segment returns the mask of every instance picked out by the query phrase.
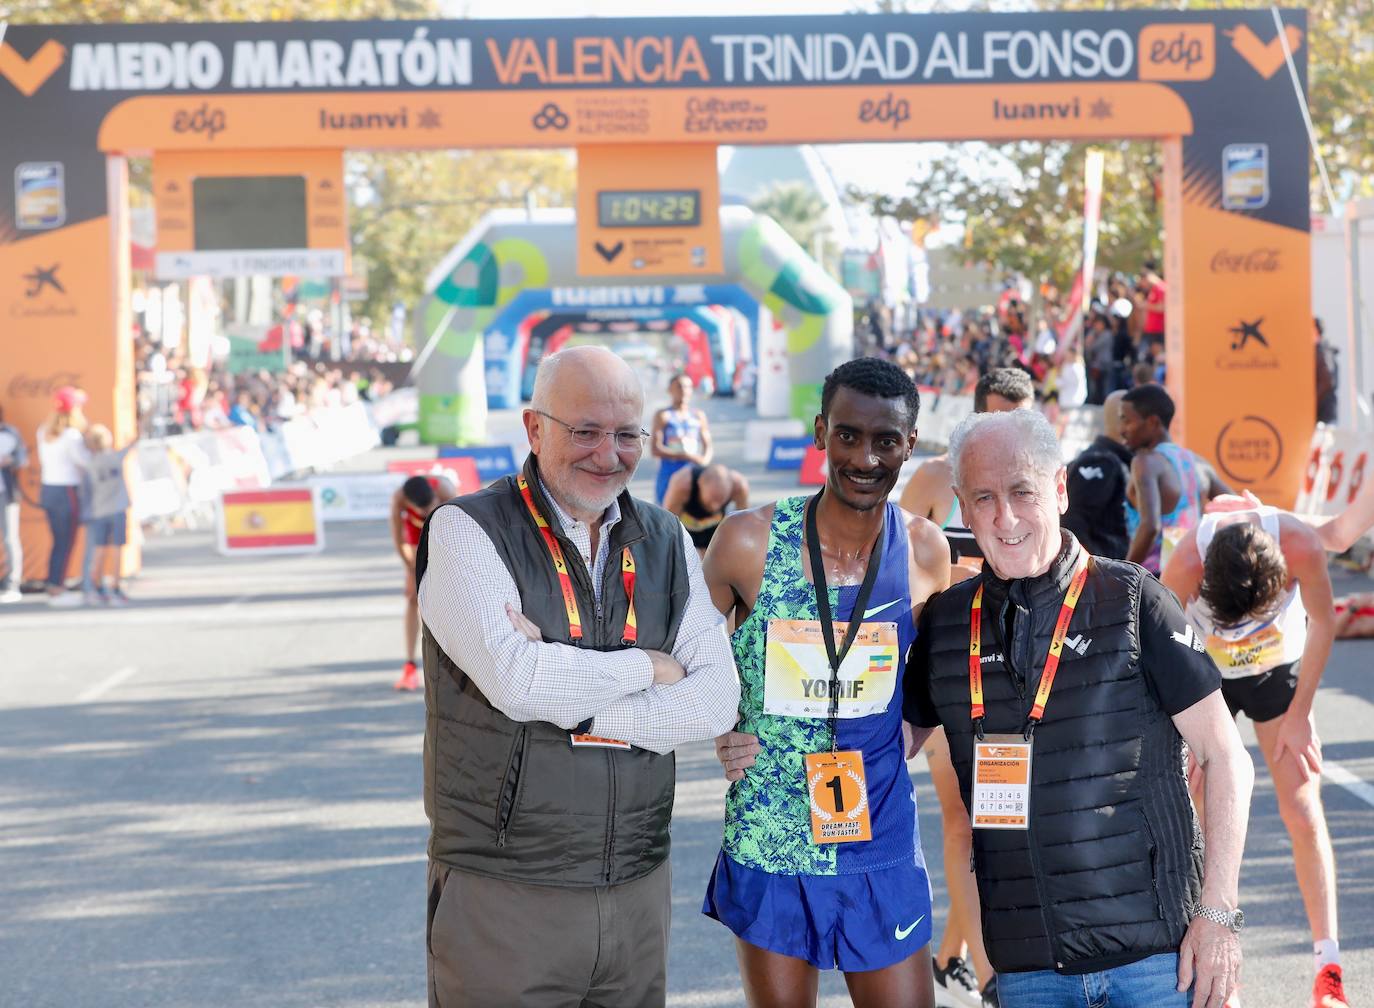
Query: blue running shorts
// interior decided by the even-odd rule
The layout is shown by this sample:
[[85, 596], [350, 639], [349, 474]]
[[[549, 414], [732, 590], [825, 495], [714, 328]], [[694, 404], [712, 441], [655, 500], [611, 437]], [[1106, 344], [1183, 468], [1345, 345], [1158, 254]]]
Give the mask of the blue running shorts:
[[766, 950], [807, 961], [818, 969], [854, 972], [884, 969], [927, 947], [932, 935], [930, 886], [926, 871], [913, 862], [861, 873], [817, 876], [775, 874], [743, 866], [721, 851], [713, 870], [702, 912], [724, 924], [742, 940]]

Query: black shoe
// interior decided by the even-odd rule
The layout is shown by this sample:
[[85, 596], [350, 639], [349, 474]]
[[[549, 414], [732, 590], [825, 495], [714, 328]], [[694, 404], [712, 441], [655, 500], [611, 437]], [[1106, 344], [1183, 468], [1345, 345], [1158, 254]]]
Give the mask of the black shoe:
[[961, 1005], [970, 1008], [980, 1008], [983, 1003], [973, 975], [962, 958], [957, 956], [951, 958], [945, 967], [941, 968], [937, 961], [932, 959], [933, 972], [936, 986], [937, 1004], [948, 1005]]
[[994, 974], [983, 988], [981, 995], [984, 1008], [1000, 1008], [1000, 1004], [997, 989], [997, 976]]

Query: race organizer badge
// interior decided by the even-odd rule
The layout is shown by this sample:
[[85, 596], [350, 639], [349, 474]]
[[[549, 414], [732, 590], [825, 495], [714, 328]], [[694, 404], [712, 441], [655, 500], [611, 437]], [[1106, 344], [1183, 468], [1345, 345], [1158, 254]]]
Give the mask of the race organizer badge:
[[[764, 712], [779, 716], [825, 718], [829, 716], [829, 693], [832, 675], [819, 620], [769, 620], [765, 656]], [[898, 674], [898, 640], [897, 623], [862, 623], [839, 670], [837, 718], [856, 718], [885, 712], [894, 693]], [[847, 630], [847, 623], [834, 624], [834, 633], [842, 639]]]
[[573, 748], [588, 747], [628, 750], [632, 748], [629, 742], [586, 734], [570, 733], [570, 743]]
[[974, 742], [974, 774], [971, 812], [973, 828], [1024, 830], [1028, 828], [1032, 746], [1022, 735], [988, 735]]
[[862, 755], [860, 751], [838, 751], [804, 756], [813, 843], [821, 844], [871, 840], [871, 828], [867, 787]]

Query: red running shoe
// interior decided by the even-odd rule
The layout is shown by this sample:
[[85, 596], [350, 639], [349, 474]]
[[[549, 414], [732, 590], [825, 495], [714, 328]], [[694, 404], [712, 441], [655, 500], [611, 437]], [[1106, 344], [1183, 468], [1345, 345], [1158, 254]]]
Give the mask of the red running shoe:
[[1344, 992], [1341, 966], [1337, 964], [1328, 964], [1319, 971], [1314, 982], [1312, 997], [1310, 1004], [1311, 1008], [1350, 1008]]
[[394, 685], [395, 690], [414, 691], [419, 688], [419, 679], [416, 662], [408, 661], [404, 665], [401, 675]]

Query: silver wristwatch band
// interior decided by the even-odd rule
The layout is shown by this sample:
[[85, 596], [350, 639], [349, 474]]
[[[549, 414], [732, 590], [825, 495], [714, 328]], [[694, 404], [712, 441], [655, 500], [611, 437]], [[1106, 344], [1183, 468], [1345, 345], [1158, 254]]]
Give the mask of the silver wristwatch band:
[[1227, 911], [1194, 903], [1190, 908], [1190, 917], [1202, 917], [1212, 922], [1228, 928], [1234, 932], [1239, 933], [1244, 921], [1244, 913], [1239, 909], [1232, 911]]

